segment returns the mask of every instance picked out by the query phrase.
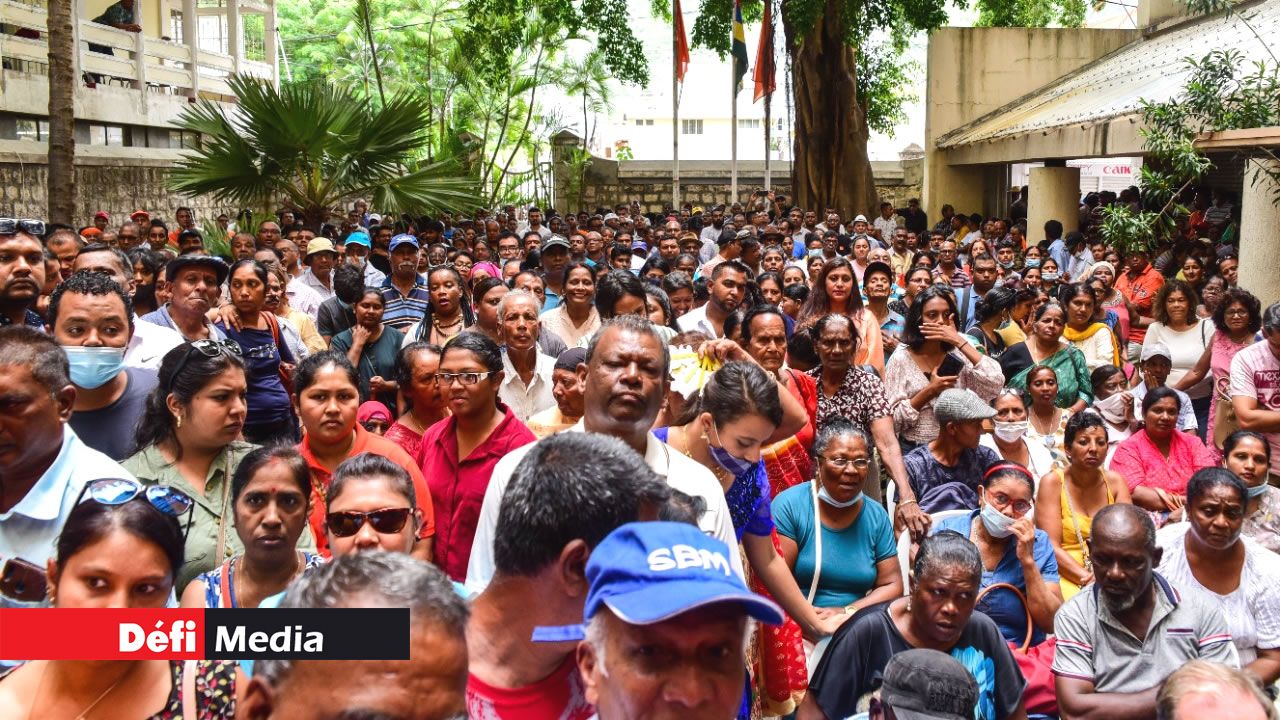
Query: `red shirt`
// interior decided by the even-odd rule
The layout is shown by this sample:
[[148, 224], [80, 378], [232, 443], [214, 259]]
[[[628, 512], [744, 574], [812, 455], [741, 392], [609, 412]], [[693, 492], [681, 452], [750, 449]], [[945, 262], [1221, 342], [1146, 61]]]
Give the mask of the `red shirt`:
[[[1164, 276], [1149, 263], [1146, 269], [1135, 277], [1129, 272], [1121, 273], [1115, 284], [1115, 289], [1121, 292], [1134, 306], [1140, 317], [1151, 318], [1154, 298], [1165, 282]], [[1130, 330], [1127, 341], [1137, 343], [1143, 343], [1147, 329], [1134, 323]]]
[[514, 689], [498, 688], [487, 684], [469, 673], [466, 693], [468, 718], [499, 718], [503, 720], [545, 720], [550, 719], [587, 720], [594, 715], [594, 709], [586, 700], [580, 673], [577, 668], [575, 655], [571, 653], [560, 666], [548, 677], [534, 684]]
[[504, 418], [483, 442], [465, 459], [458, 459], [456, 417], [449, 416], [424, 431], [418, 460], [430, 490], [432, 503], [436, 511], [437, 534], [434, 546], [434, 563], [456, 581], [464, 581], [483, 499], [495, 465], [507, 452], [535, 441], [536, 437], [507, 407]]
[[[357, 423], [355, 427], [356, 436], [347, 455], [347, 459], [366, 452], [385, 457], [406, 470], [413, 480], [416, 501], [422, 516], [422, 525], [418, 537], [425, 538], [435, 535], [435, 525], [432, 498], [422, 473], [418, 466], [406, 452], [393, 442], [369, 432]], [[309, 446], [308, 439], [306, 435], [297, 447], [309, 467], [313, 486], [311, 502], [312, 506], [309, 521], [320, 553], [327, 558], [331, 556], [327, 543], [325, 528], [326, 504], [323, 492], [327, 492], [333, 474], [315, 458]]]

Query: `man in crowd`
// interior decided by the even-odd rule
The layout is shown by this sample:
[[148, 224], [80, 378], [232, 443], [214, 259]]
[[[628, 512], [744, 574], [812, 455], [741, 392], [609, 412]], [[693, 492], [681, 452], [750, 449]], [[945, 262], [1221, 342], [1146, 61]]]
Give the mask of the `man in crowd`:
[[1165, 282], [1163, 275], [1150, 264], [1149, 254], [1145, 249], [1135, 248], [1130, 250], [1126, 258], [1126, 272], [1120, 274], [1115, 283], [1115, 289], [1122, 293], [1133, 306], [1137, 314], [1130, 326], [1127, 355], [1130, 362], [1137, 362], [1146, 333], [1147, 327], [1154, 323], [1153, 306], [1155, 297]]
[[444, 720], [466, 717], [467, 645], [465, 634], [469, 611], [465, 602], [438, 568], [405, 554], [371, 550], [338, 557], [303, 574], [289, 588], [279, 606], [286, 609], [372, 607], [410, 608], [410, 660], [259, 660], [236, 711], [240, 720], [266, 720], [270, 718], [430, 718]]
[[719, 242], [724, 230], [724, 206], [720, 205], [714, 208], [711, 213], [711, 222], [703, 226], [700, 235], [701, 247], [698, 255], [700, 262], [706, 262], [712, 259], [715, 255], [719, 246]]
[[516, 466], [501, 503], [495, 533], [493, 580], [473, 601], [468, 633], [469, 664], [468, 711], [473, 718], [553, 718], [585, 720], [593, 714], [576, 663], [576, 643], [547, 635], [546, 628], [569, 626], [581, 621], [588, 582], [585, 573], [590, 552], [612, 531], [627, 523], [656, 518], [670, 491], [635, 451], [616, 438], [586, 433], [564, 433], [538, 442]]
[[52, 231], [46, 241], [46, 249], [57, 257], [60, 267], [61, 279], [65, 280], [70, 276], [75, 257], [85, 245], [84, 239], [68, 228], [62, 227]]
[[[422, 319], [429, 304], [430, 294], [425, 280], [417, 271], [420, 248], [418, 240], [408, 233], [395, 236], [390, 242], [391, 274], [377, 287], [382, 287], [384, 303], [383, 325], [403, 331]], [[351, 306], [358, 300], [358, 296], [355, 301], [347, 302]]]
[[902, 217], [904, 221], [903, 226], [909, 231], [915, 233], [920, 236], [928, 231], [927, 213], [920, 208], [920, 200], [917, 198], [910, 198], [906, 208], [901, 208], [896, 210], [896, 214]]
[[994, 288], [999, 276], [996, 260], [990, 255], [986, 253], [980, 253], [972, 258], [971, 276], [972, 284], [968, 287], [955, 289], [959, 321], [962, 327], [971, 327], [976, 321], [978, 302], [984, 298], [987, 292]]
[[951, 388], [942, 391], [935, 402], [934, 413], [940, 430], [937, 438], [908, 452], [903, 460], [910, 483], [921, 510], [930, 513], [954, 509], [978, 509], [977, 488], [986, 468], [1001, 460], [995, 451], [979, 444], [983, 431], [983, 421], [995, 416], [996, 412], [971, 390]]
[[[675, 489], [702, 499], [707, 507], [698, 524], [703, 531], [728, 544], [737, 544], [723, 490], [707, 468], [660, 442], [650, 431], [669, 389], [670, 352], [656, 328], [645, 316], [621, 315], [608, 322], [589, 342], [586, 362], [577, 369], [584, 392], [584, 413], [582, 421], [571, 430], [599, 433], [619, 438], [645, 458], [645, 463]], [[483, 501], [465, 583], [469, 592], [480, 592], [494, 575], [493, 546], [500, 503], [515, 467], [531, 446], [525, 446], [506, 455], [495, 467]], [[737, 553], [730, 554], [734, 570], [741, 576], [741, 562]]]
[[1155, 528], [1147, 512], [1128, 503], [1107, 505], [1094, 516], [1089, 550], [1095, 581], [1064, 604], [1055, 618], [1057, 648], [1053, 664], [1057, 697], [1064, 717], [1142, 718], [1154, 716], [1159, 684], [1176, 669], [1193, 660], [1202, 659], [1238, 668], [1238, 655], [1218, 604], [1190, 588], [1175, 589], [1155, 570], [1163, 553], [1156, 543]]
[[46, 570], [65, 522], [86, 481], [104, 477], [133, 478], [131, 474], [105, 455], [85, 445], [68, 425], [77, 393], [70, 379], [67, 357], [51, 337], [27, 326], [0, 327], [0, 405], [4, 410], [0, 414], [0, 556], [5, 562], [5, 588], [0, 593], [0, 607], [31, 607], [46, 604]]
[[931, 228], [931, 233], [940, 233], [945, 237], [951, 233], [953, 228], [953, 219], [955, 215], [954, 207], [950, 204], [944, 204], [940, 209], [941, 219]]
[[785, 616], [773, 602], [750, 591], [730, 567], [729, 558], [738, 551], [684, 523], [652, 522], [627, 524], [611, 533], [593, 552], [585, 570], [589, 585], [583, 617], [588, 627], [576, 654], [589, 701], [596, 706], [599, 720], [632, 720], [681, 717], [690, 720], [729, 720], [735, 717], [742, 702], [746, 651], [754, 620], [773, 625], [781, 624]]
[[570, 243], [566, 238], [560, 235], [550, 235], [541, 243], [541, 260], [546, 285], [545, 292], [545, 299], [541, 311], [553, 310], [561, 305], [564, 288], [564, 274], [570, 258]]
[[[1167, 379], [1172, 369], [1171, 351], [1164, 342], [1144, 343], [1141, 353], [1141, 362], [1140, 366], [1142, 381], [1133, 386], [1129, 391], [1133, 398], [1135, 417], [1142, 417], [1141, 407], [1143, 399], [1149, 391], [1166, 385]], [[1177, 423], [1177, 430], [1195, 433], [1198, 427], [1198, 422], [1189, 396], [1184, 392], [1175, 388], [1179, 401], [1179, 411]]]
[[317, 330], [327, 343], [335, 336], [355, 325], [354, 306], [359, 300], [365, 286], [359, 269], [349, 265], [343, 265], [334, 270], [334, 280], [335, 296], [324, 301], [319, 306], [317, 316]]
[[1270, 483], [1280, 486], [1280, 303], [1270, 305], [1264, 312], [1262, 326], [1263, 341], [1255, 343], [1238, 352], [1230, 364], [1230, 390], [1231, 402], [1237, 416], [1240, 428], [1264, 434], [1270, 446]]
[[[315, 238], [309, 242], [303, 262], [308, 268], [298, 277], [291, 281], [290, 285], [298, 284], [310, 288], [321, 302], [333, 296], [332, 281], [332, 272], [337, 262], [338, 254], [332, 241], [326, 238]], [[300, 307], [291, 304], [291, 307], [314, 317], [318, 307]]]
[[1231, 718], [1235, 720], [1269, 720], [1274, 717], [1271, 699], [1262, 688], [1257, 678], [1244, 671], [1202, 660], [1194, 660], [1171, 673], [1160, 686], [1156, 701], [1156, 720], [1200, 720], [1204, 718]]
[[86, 445], [120, 462], [134, 453], [134, 432], [143, 416], [148, 396], [157, 384], [156, 371], [125, 367], [125, 352], [135, 327], [131, 304], [126, 294], [112, 278], [104, 274], [80, 271], [53, 291], [49, 306], [49, 324], [55, 341], [61, 345], [68, 359], [70, 379], [76, 390], [70, 424]]
[[891, 248], [888, 261], [894, 273], [895, 278], [903, 278], [911, 266], [914, 250], [908, 246], [907, 237], [909, 231], [902, 226], [894, 230], [891, 240]]
[[236, 261], [253, 257], [258, 249], [256, 237], [252, 234], [247, 232], [238, 232], [233, 235], [230, 240], [230, 249], [233, 261]]
[[121, 224], [117, 234], [120, 248], [127, 251], [135, 248], [141, 245], [142, 241], [142, 236], [141, 231], [137, 223], [132, 221], [128, 221]]
[[228, 266], [219, 258], [206, 255], [183, 255], [169, 262], [165, 267], [166, 279], [170, 292], [171, 300], [152, 313], [142, 316], [141, 321], [154, 323], [177, 331], [187, 341], [206, 339], [225, 340], [225, 334], [208, 320], [207, 313], [211, 307], [217, 307], [222, 283], [227, 280]]
[[501, 260], [516, 260], [520, 259], [521, 253], [519, 237], [512, 233], [503, 231], [497, 241], [496, 248], [498, 256]]
[[44, 327], [44, 321], [34, 310], [46, 281], [46, 268], [44, 252], [40, 239], [45, 230], [43, 222], [16, 221], [10, 226], [0, 224], [0, 326], [23, 325], [40, 329]]
[[585, 361], [586, 353], [585, 348], [575, 347], [567, 350], [556, 358], [552, 373], [552, 392], [556, 405], [531, 416], [526, 423], [532, 433], [539, 438], [547, 437], [573, 426], [580, 420], [583, 414], [583, 391], [577, 372], [577, 367]]
[[726, 227], [720, 234], [717, 240], [717, 254], [702, 264], [698, 270], [695, 277], [711, 277], [716, 266], [725, 262], [739, 259], [742, 252], [742, 241], [750, 234], [746, 231], [735, 231]]
[[282, 237], [280, 225], [274, 221], [270, 220], [265, 220], [259, 223], [257, 234], [257, 240], [259, 247], [270, 247], [275, 245]]
[[957, 253], [958, 241], [948, 238], [941, 241], [938, 251], [938, 261], [937, 266], [933, 271], [933, 277], [935, 282], [948, 285], [954, 289], [966, 288], [971, 285], [972, 281], [967, 272], [958, 264]]
[[717, 265], [711, 275], [711, 281], [709, 286], [711, 297], [706, 305], [692, 310], [677, 320], [681, 331], [696, 331], [704, 333], [710, 338], [718, 338], [723, 336], [725, 319], [738, 308], [744, 298], [750, 273], [746, 266], [735, 259]]
[[882, 246], [887, 245], [893, 236], [894, 232], [899, 226], [892, 203], [886, 202], [880, 202], [879, 214], [873, 222], [873, 230], [871, 234], [880, 242]]
[[[164, 356], [168, 351], [184, 342], [183, 337], [173, 329], [149, 322], [143, 322], [134, 312], [131, 317], [132, 334], [126, 346], [123, 363], [130, 368], [142, 368], [157, 371]], [[122, 251], [99, 244], [90, 244], [78, 255], [73, 265], [73, 275], [83, 273], [94, 273], [113, 279], [123, 290], [131, 305], [137, 286], [130, 259]]]
[[364, 284], [369, 287], [382, 287], [387, 276], [368, 262], [372, 249], [372, 241], [369, 235], [363, 231], [354, 231], [344, 241], [343, 249], [346, 263], [354, 265], [361, 268], [364, 274]]
[[499, 301], [498, 312], [499, 327], [504, 346], [503, 356], [504, 376], [498, 392], [499, 396], [521, 422], [525, 422], [533, 415], [556, 405], [553, 390], [553, 370], [556, 359], [539, 351], [537, 341], [540, 332], [539, 301], [531, 294], [520, 289], [508, 293]]
[[541, 210], [537, 207], [531, 207], [528, 211], [527, 221], [516, 231], [523, 237], [531, 232], [536, 233], [540, 236], [540, 241], [544, 240], [551, 236], [551, 230], [542, 223], [543, 217]]

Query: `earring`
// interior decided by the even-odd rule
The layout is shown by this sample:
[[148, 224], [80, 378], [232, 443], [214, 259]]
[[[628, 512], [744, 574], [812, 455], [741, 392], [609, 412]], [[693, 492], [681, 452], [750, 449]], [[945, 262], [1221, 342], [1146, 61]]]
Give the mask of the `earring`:
[[182, 426], [182, 416], [180, 415], [175, 415], [176, 421], [176, 428], [181, 428]]

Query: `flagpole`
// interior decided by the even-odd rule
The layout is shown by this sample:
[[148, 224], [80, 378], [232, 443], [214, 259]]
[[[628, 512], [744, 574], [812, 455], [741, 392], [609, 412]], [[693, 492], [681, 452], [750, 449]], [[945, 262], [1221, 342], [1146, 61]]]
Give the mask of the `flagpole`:
[[764, 99], [765, 104], [764, 133], [765, 158], [764, 173], [764, 188], [767, 193], [771, 188], [771, 153], [770, 138], [771, 130], [770, 126], [771, 122], [771, 94], [767, 94]]
[[730, 207], [739, 199], [738, 188], [737, 143], [737, 105], [736, 101], [738, 86], [736, 73], [733, 67], [734, 63], [731, 63], [731, 198], [729, 203]]
[[[673, 18], [673, 64], [672, 73], [673, 93], [672, 100], [673, 122], [672, 141], [673, 139], [672, 208], [679, 217], [680, 206], [679, 136], [680, 132], [678, 107], [679, 101], [680, 31], [682, 26], [681, 19], [678, 15]], [[675, 13], [681, 13], [680, 2], [674, 2], [673, 7]]]

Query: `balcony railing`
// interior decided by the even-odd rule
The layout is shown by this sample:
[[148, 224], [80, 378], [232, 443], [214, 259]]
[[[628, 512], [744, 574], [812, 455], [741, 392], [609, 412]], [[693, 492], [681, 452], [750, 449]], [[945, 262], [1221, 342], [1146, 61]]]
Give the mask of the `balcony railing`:
[[[85, 19], [78, 19], [78, 56], [80, 72], [88, 81], [122, 85], [157, 92], [194, 97], [198, 95], [231, 96], [226, 80], [236, 71], [274, 81], [275, 69], [272, 63], [236, 58], [227, 54], [200, 49], [193, 61], [191, 46], [139, 33], [128, 32]], [[48, 66], [47, 13], [43, 7], [13, 0], [0, 0], [0, 21], [6, 28], [0, 43], [0, 52], [6, 69], [25, 69]]]

